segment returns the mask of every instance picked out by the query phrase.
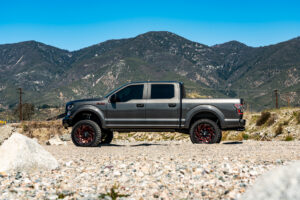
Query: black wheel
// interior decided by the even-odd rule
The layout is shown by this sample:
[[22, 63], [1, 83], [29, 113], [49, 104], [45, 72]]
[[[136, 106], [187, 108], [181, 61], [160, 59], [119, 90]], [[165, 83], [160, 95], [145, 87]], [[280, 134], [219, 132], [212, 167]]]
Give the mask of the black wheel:
[[113, 131], [107, 130], [102, 130], [103, 135], [101, 139], [101, 144], [110, 144], [112, 142], [113, 138]]
[[222, 131], [220, 129], [220, 134], [218, 134], [218, 140], [217, 138], [216, 143], [220, 143], [222, 139]]
[[217, 143], [220, 139], [222, 136], [221, 131], [217, 124], [213, 121], [208, 119], [201, 119], [195, 122], [194, 122], [190, 128], [190, 138], [192, 142], [192, 143], [196, 143], [198, 144], [203, 143], [208, 144]]
[[72, 131], [71, 136], [73, 143], [77, 146], [91, 147], [98, 146], [98, 145], [101, 141], [102, 132], [99, 126], [96, 122], [89, 120], [82, 120], [78, 122], [77, 122], [73, 128]]

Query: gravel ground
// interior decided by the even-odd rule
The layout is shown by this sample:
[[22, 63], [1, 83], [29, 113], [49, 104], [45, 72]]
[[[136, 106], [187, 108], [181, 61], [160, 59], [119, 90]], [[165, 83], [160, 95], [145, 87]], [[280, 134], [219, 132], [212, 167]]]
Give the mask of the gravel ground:
[[119, 193], [129, 195], [126, 199], [237, 199], [257, 177], [265, 171], [280, 165], [285, 165], [294, 160], [300, 160], [300, 141], [286, 142], [277, 141], [267, 142], [247, 141], [236, 143], [225, 142], [221, 144], [205, 145], [194, 145], [189, 142], [138, 142], [126, 143], [120, 141], [108, 146], [104, 146], [96, 148], [80, 148], [70, 144], [63, 146], [44, 146], [59, 162], [61, 168], [48, 172], [38, 172], [30, 175], [22, 173], [6, 174], [0, 174], [0, 199], [55, 199], [59, 198], [72, 199], [98, 199], [101, 194], [106, 194], [114, 185]]

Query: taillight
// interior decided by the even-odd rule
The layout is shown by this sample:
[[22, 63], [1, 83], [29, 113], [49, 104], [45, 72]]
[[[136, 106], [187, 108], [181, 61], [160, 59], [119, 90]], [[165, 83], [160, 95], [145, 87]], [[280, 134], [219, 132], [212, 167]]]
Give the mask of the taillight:
[[241, 104], [236, 104], [234, 105], [236, 109], [238, 114], [241, 115], [243, 115], [243, 105]]

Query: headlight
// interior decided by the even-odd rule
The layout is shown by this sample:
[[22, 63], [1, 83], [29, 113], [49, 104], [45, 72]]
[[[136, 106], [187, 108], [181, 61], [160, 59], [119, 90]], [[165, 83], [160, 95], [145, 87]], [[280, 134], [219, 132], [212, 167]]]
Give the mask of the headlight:
[[67, 106], [67, 110], [71, 110], [74, 106], [75, 105], [71, 104]]

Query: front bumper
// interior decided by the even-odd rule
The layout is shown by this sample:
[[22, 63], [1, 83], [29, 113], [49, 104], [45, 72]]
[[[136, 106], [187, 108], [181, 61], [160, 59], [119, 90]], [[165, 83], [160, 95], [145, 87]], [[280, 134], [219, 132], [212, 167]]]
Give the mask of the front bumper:
[[69, 116], [67, 116], [63, 118], [62, 123], [65, 128], [71, 127], [73, 124], [72, 125], [72, 120], [73, 119], [69, 118]]

